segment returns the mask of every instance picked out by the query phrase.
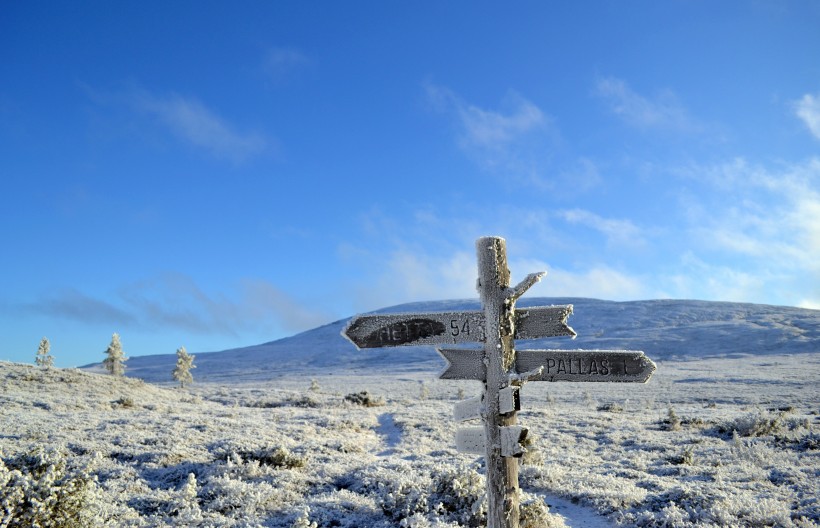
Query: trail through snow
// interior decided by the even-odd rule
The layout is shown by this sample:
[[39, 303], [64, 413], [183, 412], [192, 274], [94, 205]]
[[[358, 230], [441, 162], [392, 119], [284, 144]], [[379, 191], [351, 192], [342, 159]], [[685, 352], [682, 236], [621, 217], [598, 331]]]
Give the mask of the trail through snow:
[[383, 439], [387, 447], [388, 448], [379, 453], [379, 456], [388, 456], [395, 453], [395, 449], [401, 441], [401, 428], [395, 423], [393, 415], [389, 413], [384, 413], [378, 416], [379, 428], [378, 426], [377, 433], [384, 438]]
[[592, 509], [554, 495], [539, 493], [549, 507], [550, 513], [557, 515], [563, 518], [565, 525], [571, 528], [612, 528], [618, 526], [606, 518], [599, 515]]

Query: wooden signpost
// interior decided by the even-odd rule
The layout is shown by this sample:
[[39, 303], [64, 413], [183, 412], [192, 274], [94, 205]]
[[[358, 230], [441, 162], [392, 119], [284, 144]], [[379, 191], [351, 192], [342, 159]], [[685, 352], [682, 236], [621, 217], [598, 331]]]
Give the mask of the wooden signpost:
[[482, 396], [456, 403], [453, 416], [458, 422], [482, 418], [484, 427], [460, 428], [455, 435], [458, 452], [485, 455], [489, 528], [519, 528], [518, 459], [525, 451], [522, 445], [528, 430], [516, 423], [516, 412], [520, 409], [519, 386], [526, 381], [615, 382], [647, 382], [655, 369], [655, 364], [640, 351], [572, 350], [514, 350], [514, 340], [576, 335], [566, 322], [572, 311], [572, 305], [515, 309], [517, 299], [544, 276], [546, 272], [530, 274], [518, 285], [511, 288], [504, 238], [482, 237], [476, 243], [479, 275], [478, 288], [483, 307], [482, 311], [365, 315], [353, 318], [342, 334], [359, 348], [367, 348], [409, 345], [450, 345], [462, 343], [483, 343], [483, 349], [439, 348], [439, 352], [449, 363], [439, 378], [479, 380], [485, 384]]

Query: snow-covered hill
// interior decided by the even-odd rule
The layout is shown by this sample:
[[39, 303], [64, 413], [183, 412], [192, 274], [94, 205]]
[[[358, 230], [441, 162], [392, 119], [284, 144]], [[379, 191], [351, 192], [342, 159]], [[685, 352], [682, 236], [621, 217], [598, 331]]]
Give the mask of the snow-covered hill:
[[[575, 312], [568, 321], [578, 334], [577, 339], [561, 338], [517, 341], [518, 348], [546, 348], [621, 349], [642, 350], [653, 360], [682, 360], [709, 357], [734, 357], [742, 355], [769, 355], [820, 352], [820, 311], [789, 307], [738, 303], [674, 300], [619, 302], [580, 298], [523, 298], [518, 303], [519, 307], [572, 304]], [[395, 374], [425, 371], [433, 373], [442, 369], [445, 363], [431, 346], [418, 346], [363, 350], [358, 350], [340, 334], [349, 321], [344, 319], [283, 339], [253, 346], [216, 352], [196, 352], [194, 377], [198, 381], [245, 381], [270, 378], [298, 373], [303, 375], [352, 374], [368, 371]], [[169, 381], [176, 359], [174, 354], [132, 357], [127, 364], [127, 375], [153, 382]], [[402, 304], [373, 313], [403, 313], [441, 311], [478, 310], [481, 306], [476, 299]], [[85, 368], [99, 369], [99, 364]]]

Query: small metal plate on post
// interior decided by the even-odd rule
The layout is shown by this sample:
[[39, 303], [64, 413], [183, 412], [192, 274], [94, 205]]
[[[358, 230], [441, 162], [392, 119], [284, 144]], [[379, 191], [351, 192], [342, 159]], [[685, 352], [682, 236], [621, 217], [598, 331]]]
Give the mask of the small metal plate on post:
[[486, 445], [484, 427], [471, 427], [469, 428], [461, 428], [456, 431], [456, 448], [459, 453], [480, 455], [484, 456], [486, 453]]
[[516, 425], [500, 427], [501, 453], [502, 457], [521, 457], [526, 450], [522, 444], [528, 433], [528, 428], [521, 426]]
[[499, 390], [498, 399], [499, 397], [499, 410], [500, 414], [507, 414], [519, 411], [521, 407], [520, 402], [519, 387], [514, 386], [510, 386], [503, 389]]

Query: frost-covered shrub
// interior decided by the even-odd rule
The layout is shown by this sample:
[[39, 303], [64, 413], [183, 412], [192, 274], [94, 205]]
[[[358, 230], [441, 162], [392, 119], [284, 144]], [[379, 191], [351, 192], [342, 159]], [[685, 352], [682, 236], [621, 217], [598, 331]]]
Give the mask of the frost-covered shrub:
[[240, 450], [235, 452], [235, 456], [239, 456], [241, 460], [248, 461], [255, 461], [260, 464], [277, 468], [282, 468], [291, 469], [304, 467], [307, 462], [306, 458], [292, 453], [286, 448], [280, 446], [273, 448], [269, 447], [249, 450]]
[[447, 520], [454, 521], [466, 526], [482, 526], [486, 518], [486, 490], [485, 479], [474, 468], [442, 467], [433, 473], [432, 480], [430, 503], [435, 505], [437, 514], [444, 514]]
[[527, 501], [520, 503], [520, 528], [565, 528], [566, 526], [560, 517], [550, 514], [548, 509], [543, 500], [539, 499]]
[[667, 417], [663, 422], [664, 428], [669, 431], [677, 431], [681, 429], [681, 419], [677, 414], [672, 407], [669, 407]]
[[317, 522], [311, 522], [309, 514], [310, 514], [310, 510], [307, 506], [301, 510], [292, 524], [292, 528], [318, 528]]
[[53, 528], [75, 528], [106, 525], [103, 500], [95, 478], [88, 467], [71, 467], [64, 452], [58, 449], [37, 447], [27, 453], [7, 458], [0, 453], [0, 525], [4, 528], [30, 527]]
[[415, 470], [403, 462], [387, 467], [358, 471], [343, 480], [340, 484], [358, 493], [372, 497], [388, 518], [402, 526], [420, 526], [420, 518], [425, 518], [457, 523], [462, 526], [481, 527], [486, 520], [485, 480], [474, 468], [464, 467], [433, 467], [426, 471]]
[[125, 370], [125, 363], [128, 359], [123, 352], [119, 335], [115, 333], [113, 333], [111, 342], [105, 352], [106, 358], [103, 362], [104, 367], [112, 376], [123, 377]]
[[362, 391], [358, 393], [351, 393], [345, 396], [345, 400], [349, 402], [367, 407], [373, 407], [384, 406], [385, 402], [383, 398], [370, 395], [368, 391]]
[[184, 388], [185, 384], [194, 382], [191, 372], [189, 371], [197, 367], [193, 364], [195, 357], [194, 355], [188, 354], [184, 346], [182, 346], [176, 351], [177, 357], [176, 365], [172, 372], [173, 379], [180, 382], [180, 387]]
[[524, 438], [521, 444], [525, 450], [521, 460], [521, 464], [528, 466], [540, 466], [543, 464], [544, 460], [543, 454], [536, 444], [536, 436], [530, 431]]
[[788, 503], [758, 496], [752, 493], [740, 492], [729, 494], [718, 488], [698, 488], [684, 484], [650, 497], [633, 515], [625, 515], [622, 520], [632, 525], [650, 527], [729, 526], [759, 527], [782, 526], [800, 526], [792, 522]]
[[774, 436], [784, 440], [795, 440], [790, 438], [790, 433], [803, 429], [809, 434], [810, 425], [807, 419], [801, 419], [793, 415], [791, 407], [784, 410], [770, 411], [759, 411], [747, 414], [718, 425], [717, 429], [720, 434], [731, 434], [735, 432], [743, 437], [753, 437]]
[[50, 345], [49, 340], [45, 337], [43, 337], [38, 347], [35, 359], [36, 365], [47, 368], [52, 367], [54, 359], [52, 355], [49, 353], [50, 349]]
[[189, 473], [185, 483], [181, 486], [174, 510], [170, 513], [179, 518], [179, 521], [183, 521], [189, 525], [201, 520], [202, 516], [197, 499], [198, 489], [198, 484], [194, 473]]
[[692, 466], [694, 463], [694, 450], [693, 446], [687, 446], [680, 455], [674, 455], [668, 458], [669, 462], [676, 465], [685, 465]]
[[132, 397], [124, 396], [113, 402], [112, 401], [112, 406], [122, 408], [131, 408], [135, 407], [135, 403]]

